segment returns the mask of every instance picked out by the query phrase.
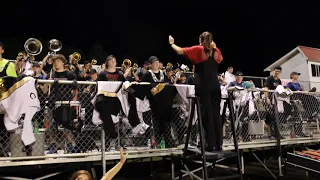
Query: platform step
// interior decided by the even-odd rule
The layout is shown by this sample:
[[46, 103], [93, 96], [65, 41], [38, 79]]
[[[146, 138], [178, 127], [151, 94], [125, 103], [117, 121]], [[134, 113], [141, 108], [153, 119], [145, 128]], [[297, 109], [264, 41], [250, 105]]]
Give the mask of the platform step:
[[[219, 151], [215, 152], [205, 152], [206, 159], [209, 160], [215, 160], [219, 159], [228, 158], [237, 157], [237, 153], [232, 151]], [[188, 148], [187, 150], [187, 154], [188, 154], [192, 153], [197, 155], [201, 155], [201, 150], [197, 148]]]

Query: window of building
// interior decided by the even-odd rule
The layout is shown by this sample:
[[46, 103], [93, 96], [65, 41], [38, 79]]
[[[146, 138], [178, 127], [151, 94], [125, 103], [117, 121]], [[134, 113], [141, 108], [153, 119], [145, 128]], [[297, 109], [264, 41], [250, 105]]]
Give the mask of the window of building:
[[313, 78], [314, 77], [320, 77], [320, 66], [318, 65], [311, 64], [311, 69]]

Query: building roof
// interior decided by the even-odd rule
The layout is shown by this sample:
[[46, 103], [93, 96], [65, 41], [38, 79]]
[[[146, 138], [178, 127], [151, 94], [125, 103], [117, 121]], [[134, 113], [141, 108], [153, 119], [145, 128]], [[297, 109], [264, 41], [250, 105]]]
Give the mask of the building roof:
[[264, 71], [272, 71], [275, 67], [280, 66], [295, 56], [295, 55], [300, 54], [304, 57], [305, 57], [305, 60], [315, 62], [320, 62], [320, 49], [316, 48], [309, 47], [303, 46], [298, 46], [295, 48], [287, 54], [282, 57], [266, 68]]

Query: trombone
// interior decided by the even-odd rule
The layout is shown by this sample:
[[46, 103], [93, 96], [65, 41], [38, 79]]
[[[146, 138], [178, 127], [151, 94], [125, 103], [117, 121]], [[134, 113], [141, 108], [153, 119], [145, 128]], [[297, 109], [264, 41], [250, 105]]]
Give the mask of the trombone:
[[56, 53], [62, 49], [62, 44], [59, 40], [55, 39], [51, 39], [48, 43], [48, 49], [52, 52], [47, 53], [50, 55], [56, 55]]

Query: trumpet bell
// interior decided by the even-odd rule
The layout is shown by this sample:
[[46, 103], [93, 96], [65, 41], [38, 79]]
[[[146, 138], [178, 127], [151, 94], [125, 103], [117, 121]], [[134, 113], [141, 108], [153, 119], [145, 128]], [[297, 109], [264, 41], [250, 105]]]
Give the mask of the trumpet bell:
[[37, 39], [33, 38], [29, 38], [25, 43], [24, 45], [25, 51], [26, 49], [27, 54], [34, 56], [35, 56], [41, 53], [42, 49], [42, 43]]
[[72, 55], [72, 57], [76, 60], [74, 61], [79, 61], [81, 58], [81, 54], [77, 52], [74, 52]]
[[97, 64], [97, 60], [96, 59], [92, 59], [91, 64], [93, 65]]
[[59, 40], [55, 39], [53, 39], [49, 41], [48, 46], [49, 50], [55, 52], [57, 52], [61, 50], [62, 48], [62, 44]]
[[136, 63], [134, 63], [133, 66], [134, 69], [137, 69], [138, 68], [138, 64]]
[[123, 62], [123, 66], [126, 68], [132, 67], [131, 66], [131, 60], [127, 59], [126, 58]]

